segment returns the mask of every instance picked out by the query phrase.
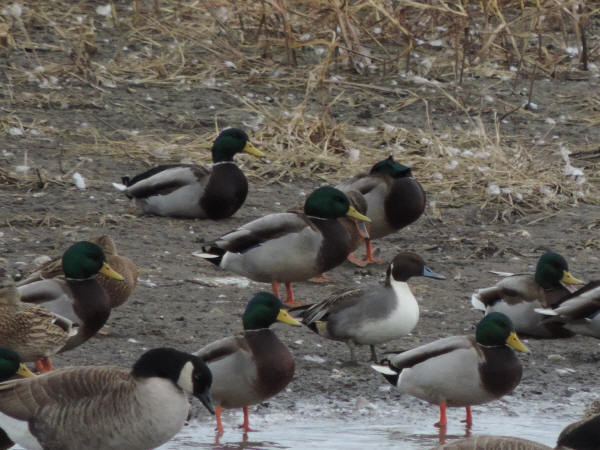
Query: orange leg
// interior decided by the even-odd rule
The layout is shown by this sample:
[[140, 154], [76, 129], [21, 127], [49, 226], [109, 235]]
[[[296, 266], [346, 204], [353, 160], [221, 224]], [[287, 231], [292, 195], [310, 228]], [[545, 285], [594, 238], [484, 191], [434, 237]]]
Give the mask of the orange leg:
[[223, 428], [221, 417], [222, 411], [222, 407], [219, 405], [215, 407], [215, 412], [217, 423], [217, 432], [218, 436], [219, 436], [223, 435], [224, 431], [224, 426]]
[[367, 261], [367, 263], [383, 263], [384, 261], [373, 257], [372, 241], [368, 238], [366, 241], [366, 252], [365, 261]]
[[322, 282], [336, 282], [338, 281], [322, 273], [316, 276], [311, 278], [310, 281], [315, 282], [321, 283]]
[[440, 421], [433, 425], [440, 428], [445, 427], [446, 427], [447, 423], [446, 412], [446, 406], [447, 406], [445, 402], [443, 402], [439, 404], [440, 412]]
[[280, 298], [279, 287], [278, 282], [272, 282], [272, 290], [274, 295], [278, 298]]
[[244, 430], [244, 433], [257, 431], [252, 429], [251, 430], [249, 423], [249, 407], [244, 405], [243, 410], [244, 416], [244, 420], [243, 424], [238, 427], [241, 428]]
[[348, 261], [355, 265], [360, 267], [364, 267], [368, 265], [368, 261], [359, 258], [355, 256], [353, 252], [351, 252], [347, 257]]
[[50, 358], [46, 357], [40, 359], [35, 362], [35, 366], [39, 373], [43, 373], [48, 372], [54, 370], [54, 367], [52, 363]]
[[296, 300], [295, 300], [292, 288], [292, 284], [291, 282], [287, 282], [285, 283], [286, 289], [286, 299], [285, 303], [288, 305], [292, 305], [296, 304]]
[[469, 428], [471, 427], [473, 422], [472, 419], [472, 415], [470, 406], [467, 406], [466, 409], [466, 418], [461, 422], [465, 423], [467, 428]]

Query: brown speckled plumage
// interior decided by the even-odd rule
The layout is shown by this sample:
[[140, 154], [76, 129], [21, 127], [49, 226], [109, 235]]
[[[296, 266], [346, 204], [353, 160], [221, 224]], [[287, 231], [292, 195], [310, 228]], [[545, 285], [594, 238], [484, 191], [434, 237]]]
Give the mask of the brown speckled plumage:
[[22, 361], [29, 362], [54, 355], [65, 345], [72, 331], [72, 325], [70, 321], [54, 314], [42, 307], [21, 302], [15, 284], [11, 278], [0, 274], [0, 341], [3, 347], [11, 349], [19, 354]]

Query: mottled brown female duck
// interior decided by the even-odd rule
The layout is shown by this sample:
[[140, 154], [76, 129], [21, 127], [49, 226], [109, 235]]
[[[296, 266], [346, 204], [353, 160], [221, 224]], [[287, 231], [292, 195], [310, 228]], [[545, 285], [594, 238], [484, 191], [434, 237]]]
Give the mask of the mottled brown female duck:
[[431, 403], [439, 405], [440, 411], [440, 420], [434, 425], [444, 428], [447, 424], [446, 407], [466, 407], [466, 426], [472, 426], [472, 418], [470, 406], [484, 403], [497, 399], [510, 392], [519, 384], [522, 373], [521, 364], [512, 349], [526, 352], [530, 351], [519, 341], [510, 318], [501, 313], [489, 313], [477, 325], [476, 336], [454, 336], [438, 340], [399, 354], [392, 354], [379, 365], [371, 366], [377, 371], [383, 374], [387, 380], [401, 391]]
[[262, 292], [255, 295], [248, 304], [242, 319], [244, 329], [242, 333], [219, 340], [207, 345], [195, 353], [199, 357], [206, 362], [213, 375], [213, 383], [211, 389], [212, 398], [216, 406], [217, 428], [220, 435], [224, 432], [221, 417], [222, 408], [244, 408], [244, 422], [242, 426], [245, 432], [250, 431], [248, 412], [248, 406], [261, 402], [277, 394], [289, 384], [294, 374], [294, 360], [288, 349], [269, 328], [276, 321], [300, 327], [299, 322], [292, 318], [282, 307], [281, 301], [270, 293]]
[[367, 210], [366, 214], [371, 220], [369, 231], [369, 237], [366, 241], [366, 253], [365, 262], [383, 262], [373, 257], [372, 245], [371, 241], [395, 232], [417, 220], [424, 211], [426, 203], [426, 194], [419, 182], [412, 175], [411, 169], [395, 161], [392, 156], [375, 164], [368, 173], [359, 174], [347, 182], [336, 187], [345, 192], [352, 190], [360, 192], [364, 197], [367, 203]]
[[212, 148], [212, 157], [213, 165], [209, 168], [193, 164], [171, 164], [158, 166], [131, 178], [123, 176], [124, 192], [128, 197], [134, 199], [136, 203], [144, 212], [161, 216], [208, 219], [218, 220], [230, 217], [243, 205], [248, 192], [248, 183], [244, 174], [233, 160], [234, 154], [242, 152], [257, 156], [264, 155], [250, 143], [248, 135], [241, 129], [230, 128], [221, 132], [214, 142]]
[[[22, 361], [29, 362], [45, 360], [59, 352], [76, 332], [72, 327], [72, 321], [55, 314], [40, 306], [21, 302], [15, 282], [0, 269], [0, 345], [17, 353]], [[51, 366], [47, 367], [41, 364], [37, 367], [42, 371], [51, 369]]]

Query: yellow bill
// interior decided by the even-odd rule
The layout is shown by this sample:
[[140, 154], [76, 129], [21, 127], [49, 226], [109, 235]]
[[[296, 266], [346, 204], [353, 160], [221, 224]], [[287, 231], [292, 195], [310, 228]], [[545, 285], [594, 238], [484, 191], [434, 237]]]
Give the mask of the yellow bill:
[[31, 372], [25, 364], [21, 363], [17, 371], [17, 374], [23, 377], [33, 377], [36, 375], [32, 372]]
[[124, 280], [123, 276], [121, 275], [109, 266], [107, 262], [104, 262], [102, 267], [99, 272], [111, 278], [113, 278], [119, 280]]
[[358, 212], [353, 206], [349, 206], [349, 208], [347, 212], [346, 211], [346, 216], [347, 216], [360, 220], [364, 222], [371, 222], [371, 219], [370, 219], [366, 216]]
[[562, 277], [561, 282], [569, 284], [573, 284], [580, 285], [584, 284], [584, 282], [576, 278], [567, 271], [565, 270]]
[[301, 323], [290, 315], [286, 310], [282, 309], [280, 309], [277, 319], [278, 321], [291, 325], [297, 326], [301, 326]]
[[524, 352], [526, 353], [530, 353], [530, 351], [527, 346], [524, 345], [519, 339], [514, 331], [512, 331], [506, 340], [506, 344], [518, 351]]
[[259, 156], [260, 157], [265, 155], [250, 142], [248, 140], [245, 145], [243, 150], [247, 153], [255, 156]]

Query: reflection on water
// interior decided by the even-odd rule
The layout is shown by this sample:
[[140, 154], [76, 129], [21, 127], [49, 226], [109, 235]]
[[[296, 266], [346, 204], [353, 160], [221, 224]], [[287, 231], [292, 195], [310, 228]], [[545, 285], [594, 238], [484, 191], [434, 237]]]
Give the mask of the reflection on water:
[[251, 415], [251, 425], [260, 431], [245, 434], [236, 427], [242, 421], [241, 412], [235, 411], [224, 417], [225, 433], [216, 443], [213, 419], [206, 415], [191, 422], [170, 442], [159, 448], [163, 450], [194, 448], [229, 449], [341, 449], [390, 448], [412, 450], [430, 449], [442, 441], [448, 442], [471, 435], [489, 434], [515, 436], [529, 439], [554, 447], [559, 432], [568, 424], [580, 418], [584, 407], [594, 397], [588, 393], [586, 397], [565, 399], [566, 404], [548, 403], [522, 404], [513, 399], [504, 400], [473, 408], [474, 424], [470, 431], [460, 422], [464, 415], [464, 408], [448, 409], [448, 426], [443, 436], [433, 424], [438, 418], [438, 409], [415, 399], [403, 398], [402, 405], [381, 403], [357, 410], [350, 405], [325, 408], [326, 403], [317, 402], [297, 404], [293, 411], [272, 407], [266, 412]]

